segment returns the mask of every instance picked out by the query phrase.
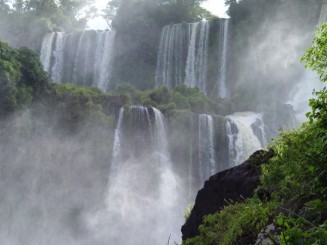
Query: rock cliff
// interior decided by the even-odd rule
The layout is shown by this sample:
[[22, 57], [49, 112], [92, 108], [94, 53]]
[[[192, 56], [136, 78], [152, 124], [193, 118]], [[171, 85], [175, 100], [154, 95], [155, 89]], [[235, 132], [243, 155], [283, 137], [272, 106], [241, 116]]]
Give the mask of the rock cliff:
[[229, 203], [237, 201], [241, 201], [253, 195], [255, 190], [259, 184], [260, 170], [259, 166], [265, 163], [274, 156], [274, 152], [270, 151], [259, 150], [251, 155], [244, 163], [235, 167], [218, 173], [210, 177], [205, 183], [203, 188], [197, 194], [194, 207], [189, 218], [182, 227], [183, 240], [193, 237], [198, 235], [198, 228], [201, 223], [204, 216], [210, 214], [212, 214], [220, 210]]

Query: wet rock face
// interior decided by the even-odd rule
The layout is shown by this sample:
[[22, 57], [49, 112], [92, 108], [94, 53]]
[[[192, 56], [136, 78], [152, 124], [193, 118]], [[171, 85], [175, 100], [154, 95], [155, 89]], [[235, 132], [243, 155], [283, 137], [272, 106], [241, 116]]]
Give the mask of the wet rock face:
[[201, 223], [204, 216], [210, 214], [212, 214], [220, 210], [230, 202], [241, 201], [253, 195], [255, 188], [257, 188], [259, 184], [260, 169], [259, 166], [267, 162], [275, 154], [271, 151], [260, 150], [252, 154], [245, 162], [240, 165], [216, 174], [209, 178], [205, 183], [203, 188], [198, 193], [196, 198], [194, 207], [189, 218], [182, 227], [183, 240], [199, 235], [198, 228]]

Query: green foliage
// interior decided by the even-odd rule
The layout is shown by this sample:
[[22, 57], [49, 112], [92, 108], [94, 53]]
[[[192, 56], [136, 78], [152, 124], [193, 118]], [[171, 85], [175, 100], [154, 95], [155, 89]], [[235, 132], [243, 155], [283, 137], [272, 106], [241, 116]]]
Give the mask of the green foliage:
[[327, 128], [327, 90], [325, 86], [322, 90], [318, 91], [314, 91], [314, 93], [317, 97], [317, 98], [309, 100], [309, 105], [311, 106], [312, 110], [313, 111], [306, 114], [312, 124], [313, 120], [317, 120], [324, 128]]
[[323, 244], [327, 244], [327, 221], [320, 225], [316, 226], [312, 224], [302, 217], [286, 216], [281, 214], [276, 218], [276, 222], [279, 226], [282, 231], [279, 237], [280, 241], [280, 244], [284, 245], [291, 244], [314, 245]]
[[272, 223], [277, 227], [278, 233], [272, 238], [276, 244], [327, 244], [326, 218], [327, 208], [327, 203], [323, 198], [327, 193], [327, 173], [326, 169], [327, 159], [326, 151], [327, 145], [325, 135], [326, 131], [317, 124], [312, 124], [305, 124], [300, 128], [291, 132], [281, 132], [280, 137], [269, 146], [274, 152], [274, 156], [268, 163], [261, 166], [262, 175], [260, 188], [271, 191], [271, 199], [264, 203], [256, 197], [250, 198], [243, 203], [231, 203], [221, 211], [205, 217], [203, 223], [199, 228], [200, 235], [182, 243], [188, 245], [235, 244], [242, 236], [251, 237], [255, 241], [261, 229]]
[[42, 39], [45, 33], [53, 31], [68, 31], [81, 30], [85, 29], [87, 20], [87, 19], [95, 15], [95, 10], [90, 0], [41, 0], [15, 0], [10, 2], [10, 9], [8, 2], [0, 3], [0, 38], [8, 42], [15, 47], [19, 47], [26, 46], [36, 51], [40, 50]]
[[48, 86], [48, 78], [41, 65], [37, 54], [26, 48], [22, 48], [18, 50], [13, 49], [7, 44], [0, 41], [0, 115], [4, 116], [9, 113], [14, 111], [16, 109], [22, 109], [29, 105], [38, 97], [45, 92]]
[[173, 99], [175, 103], [178, 107], [178, 109], [189, 109], [193, 112], [197, 113], [201, 113], [208, 112], [212, 110], [215, 110], [215, 108], [210, 108], [210, 105], [215, 106], [217, 105], [210, 99], [200, 92], [198, 88], [190, 88], [183, 84], [175, 87], [174, 91], [175, 91], [173, 98]]
[[149, 95], [150, 99], [158, 104], [165, 104], [169, 103], [169, 102], [171, 98], [169, 91], [166, 87], [162, 87], [162, 88], [157, 89], [151, 93]]
[[190, 107], [190, 105], [188, 101], [187, 97], [183, 96], [180, 92], [176, 91], [174, 91], [172, 95], [172, 99], [175, 103], [178, 108], [183, 109], [189, 109]]
[[189, 88], [184, 85], [180, 85], [176, 86], [173, 90], [168, 90], [167, 88], [163, 87], [155, 89], [141, 91], [136, 89], [132, 85], [126, 84], [122, 84], [116, 88], [113, 94], [118, 95], [127, 95], [131, 100], [131, 104], [141, 104], [156, 107], [163, 111], [167, 116], [172, 116], [179, 110], [189, 110], [195, 113], [209, 113], [217, 110], [218, 104], [211, 99], [207, 97], [201, 92], [196, 88]]
[[18, 61], [22, 64], [20, 71], [22, 75], [20, 80], [19, 83], [31, 87], [33, 90], [33, 95], [34, 97], [38, 97], [43, 93], [44, 93], [48, 86], [48, 80], [49, 80], [48, 76], [45, 71], [44, 73], [43, 67], [39, 59], [39, 57], [36, 53], [29, 49], [25, 48], [22, 48], [18, 49]]
[[28, 107], [32, 104], [33, 98], [33, 90], [31, 87], [27, 86], [24, 83], [17, 88], [17, 94], [16, 98], [17, 106], [16, 104], [17, 109], [23, 109]]
[[53, 115], [60, 115], [60, 120], [62, 124], [72, 126], [72, 128], [77, 129], [79, 124], [102, 125], [113, 127], [114, 123], [112, 116], [114, 108], [122, 106], [128, 103], [129, 99], [126, 95], [116, 96], [111, 96], [102, 92], [100, 89], [93, 87], [88, 88], [76, 86], [69, 84], [50, 84], [48, 76], [43, 70], [37, 54], [27, 48], [13, 49], [7, 43], [0, 42], [0, 117], [4, 117], [17, 110], [25, 109], [35, 102], [35, 112], [40, 113], [47, 113], [51, 110]]
[[123, 106], [129, 103], [128, 97], [125, 95], [110, 95], [103, 92], [99, 89], [95, 87], [85, 87], [68, 84], [52, 84], [50, 96], [46, 101], [46, 106], [51, 108], [54, 114], [60, 115], [60, 120], [63, 125], [71, 131], [75, 131], [81, 126], [88, 125], [93, 126], [114, 127], [114, 121], [113, 114], [115, 109]]
[[326, 176], [325, 165], [327, 161], [327, 157], [324, 153], [326, 148], [326, 141], [321, 139], [321, 129], [315, 125], [310, 125], [304, 124], [303, 127], [292, 132], [283, 132], [279, 138], [275, 140], [273, 148], [276, 156], [271, 160], [269, 165], [263, 166], [263, 171], [262, 182], [265, 187], [278, 186], [283, 197], [288, 199], [291, 194], [294, 198], [314, 194], [327, 192], [326, 183]]
[[6, 44], [0, 41], [0, 111], [1, 115], [5, 114], [12, 111], [16, 108], [17, 102], [17, 89], [16, 85], [21, 76], [20, 71], [20, 65], [17, 59], [17, 52]]
[[135, 87], [130, 84], [126, 83], [120, 83], [115, 89], [113, 93], [116, 94], [121, 94], [134, 95], [136, 93], [137, 89]]
[[100, 106], [96, 109], [94, 109], [92, 108], [87, 116], [86, 124], [92, 126], [92, 127], [103, 126], [108, 126], [112, 128], [114, 128], [115, 124], [114, 119], [111, 115], [107, 115]]
[[321, 81], [323, 83], [327, 82], [327, 67], [325, 62], [327, 58], [326, 46], [327, 44], [327, 23], [323, 23], [316, 31], [316, 33], [312, 43], [312, 47], [308, 49], [307, 48], [306, 54], [302, 57], [302, 61], [306, 62], [306, 67], [311, 69], [316, 72], [319, 76]]
[[[317, 29], [316, 34], [313, 40], [312, 47], [307, 50], [305, 55], [300, 59], [306, 63], [306, 67], [311, 69], [316, 72], [317, 72], [320, 78], [321, 82], [326, 83], [327, 81], [327, 67], [326, 63], [327, 55], [327, 23], [325, 23]], [[317, 98], [310, 99], [309, 104], [313, 110], [307, 114], [308, 119], [309, 117], [311, 124], [315, 119], [322, 127], [327, 128], [327, 90], [325, 86], [322, 90], [318, 91], [313, 91]]]
[[250, 199], [242, 203], [234, 203], [231, 205], [227, 206], [220, 212], [210, 215], [208, 215], [204, 218], [203, 223], [199, 228], [200, 235], [196, 237], [183, 242], [184, 245], [218, 245], [216, 244], [225, 245], [234, 244], [242, 235], [247, 234], [247, 235], [251, 234], [252, 238], [256, 238], [258, 232], [268, 224], [269, 219], [272, 214], [275, 207], [275, 203], [271, 202], [267, 204], [263, 204], [256, 199]]
[[76, 97], [80, 96], [89, 97], [93, 96], [102, 95], [104, 94], [101, 90], [95, 87], [86, 87], [78, 86], [71, 84], [66, 83], [64, 84], [53, 84], [53, 88], [58, 96], [67, 96]]

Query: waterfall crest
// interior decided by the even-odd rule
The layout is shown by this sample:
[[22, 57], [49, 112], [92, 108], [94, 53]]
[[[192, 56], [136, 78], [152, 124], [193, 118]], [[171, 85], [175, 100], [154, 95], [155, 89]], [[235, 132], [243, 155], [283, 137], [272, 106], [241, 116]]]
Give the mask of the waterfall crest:
[[[226, 77], [229, 35], [229, 23], [228, 19], [221, 19], [214, 21], [204, 21], [195, 23], [167, 25], [162, 29], [158, 53], [155, 83], [156, 87], [164, 86], [172, 88], [180, 84], [184, 84], [190, 87], [196, 87], [205, 94], [225, 98], [228, 94], [226, 82]], [[218, 67], [215, 70], [209, 69], [208, 65], [209, 59]], [[218, 37], [218, 41], [214, 44], [209, 40]]]
[[115, 31], [84, 31], [82, 32], [67, 33], [59, 32], [46, 34], [43, 40], [40, 59], [45, 71], [49, 73], [54, 82], [63, 83], [69, 82], [80, 85], [87, 86], [92, 85], [97, 87], [104, 91], [108, 91], [110, 87], [112, 68], [115, 35]]

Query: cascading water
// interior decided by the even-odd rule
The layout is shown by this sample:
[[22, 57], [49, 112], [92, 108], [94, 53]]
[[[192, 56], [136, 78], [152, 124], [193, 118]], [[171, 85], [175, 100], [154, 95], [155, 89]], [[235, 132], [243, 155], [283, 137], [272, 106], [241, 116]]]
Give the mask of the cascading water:
[[118, 171], [119, 163], [121, 159], [121, 147], [122, 129], [122, 125], [124, 110], [124, 108], [121, 108], [119, 112], [119, 115], [116, 129], [115, 130], [114, 140], [113, 149], [112, 163], [111, 164], [110, 172], [112, 176]]
[[[220, 19], [216, 21], [204, 21], [195, 23], [183, 24], [177, 24], [165, 26], [162, 31], [161, 36], [158, 54], [155, 82], [156, 87], [164, 86], [172, 88], [180, 84], [185, 84], [190, 87], [197, 87], [201, 91], [207, 95], [218, 96], [224, 99], [228, 94], [226, 80], [226, 69], [228, 50], [228, 37], [229, 23], [228, 19]], [[219, 41], [214, 44], [209, 42], [212, 38], [210, 38], [217, 35]], [[217, 65], [218, 69], [213, 69], [208, 65], [209, 59], [212, 64]], [[217, 53], [218, 57], [211, 55]], [[215, 30], [219, 30], [217, 34]]]
[[208, 178], [212, 175], [217, 172], [218, 169], [216, 165], [216, 160], [214, 143], [214, 138], [215, 134], [214, 129], [213, 120], [212, 116], [204, 114], [200, 114], [199, 117], [199, 135], [198, 140], [199, 162], [199, 170], [200, 182], [202, 183]]
[[94, 66], [95, 74], [95, 81], [98, 81], [97, 86], [104, 91], [106, 90], [108, 85], [107, 82], [111, 80], [112, 64], [113, 61], [111, 57], [113, 57], [114, 43], [115, 35], [114, 35], [110, 32], [101, 32], [97, 37], [96, 55], [95, 68]]
[[159, 161], [161, 165], [165, 164], [169, 164], [169, 166], [171, 162], [170, 159], [170, 154], [168, 148], [168, 144], [167, 140], [166, 131], [164, 120], [164, 118], [162, 114], [158, 109], [154, 108], [153, 109], [155, 118], [155, 122], [154, 129], [156, 133], [154, 133], [155, 141], [155, 152], [159, 153]]
[[226, 133], [228, 140], [228, 158], [229, 166], [231, 167], [235, 166], [236, 152], [235, 144], [237, 137], [237, 132], [235, 133], [233, 133], [232, 127], [232, 123], [231, 119], [227, 119], [226, 124]]
[[157, 64], [156, 74], [155, 79], [156, 83], [156, 87], [165, 86], [170, 88], [175, 86], [184, 82], [185, 62], [184, 60], [187, 54], [186, 48], [188, 43], [188, 25], [182, 24], [176, 24], [174, 25], [169, 25], [164, 27], [162, 31], [160, 42]]
[[210, 21], [204, 21], [202, 22], [187, 24], [178, 24], [165, 26], [162, 31], [157, 62], [156, 77], [156, 87], [164, 86], [171, 87], [184, 83], [191, 87], [197, 87], [206, 94], [206, 87], [208, 52], [208, 45], [210, 25]]
[[[230, 163], [238, 165], [247, 159], [251, 154], [257, 150], [262, 149], [262, 145], [259, 139], [256, 135], [253, 128], [256, 123], [261, 121], [261, 114], [258, 114], [250, 112], [245, 112], [241, 113], [236, 113], [227, 117], [230, 123], [234, 124], [237, 129], [237, 139], [233, 142], [235, 149], [236, 155], [234, 160], [230, 159]], [[230, 137], [232, 137], [233, 133], [230, 133]]]
[[44, 68], [50, 75], [54, 82], [62, 83], [63, 82], [70, 82], [81, 85], [93, 85], [105, 91], [109, 90], [111, 79], [113, 54], [115, 37], [115, 31], [82, 31], [84, 32], [68, 33], [59, 32], [55, 33], [49, 33], [45, 35], [42, 45], [40, 58]]
[[43, 39], [41, 51], [40, 60], [42, 60], [44, 70], [48, 72], [49, 72], [51, 61], [51, 54], [53, 42], [54, 37], [55, 33], [47, 33], [44, 37]]
[[[159, 244], [167, 240], [171, 234], [171, 240], [180, 241], [180, 235], [176, 234], [182, 222], [181, 211], [178, 207], [180, 195], [182, 195], [177, 193], [178, 181], [177, 176], [172, 172], [168, 146], [164, 118], [161, 112], [155, 108], [139, 106], [133, 106], [128, 110], [120, 110], [117, 126], [115, 133], [113, 161], [111, 169], [116, 169], [109, 174], [109, 188], [106, 200], [106, 206], [103, 210], [89, 216], [89, 228], [94, 229], [102, 241], [108, 241], [112, 244]], [[131, 122], [134, 127], [130, 128]]]
[[[87, 80], [86, 82], [88, 71], [86, 70], [90, 68], [87, 63], [90, 57], [89, 55], [90, 45], [91, 45], [88, 36], [85, 31], [83, 31], [78, 43], [78, 46], [77, 51], [75, 56], [73, 72], [73, 78], [72, 82], [75, 84], [87, 85]], [[54, 80], [57, 81], [62, 81], [60, 80]]]
[[186, 75], [185, 80], [185, 84], [191, 87], [197, 87], [205, 93], [207, 93], [206, 88], [207, 67], [209, 31], [210, 25], [208, 21], [196, 23], [190, 25], [190, 41], [188, 49], [188, 54], [185, 71]]
[[226, 65], [228, 46], [229, 26], [229, 20], [227, 19], [221, 22], [220, 23], [220, 35], [218, 39], [223, 40], [220, 44], [219, 54], [221, 58], [219, 66], [219, 77], [218, 81], [219, 97], [224, 98], [227, 96], [226, 77]]
[[[65, 38], [64, 33], [58, 32], [55, 36], [56, 36], [55, 47], [54, 51], [53, 52], [54, 60], [55, 60], [51, 70], [51, 76], [54, 81], [61, 81], [62, 77], [64, 62], [63, 64], [64, 56], [64, 40]], [[44, 64], [46, 63], [41, 60], [42, 64]], [[49, 51], [46, 52], [49, 53]], [[41, 56], [42, 58], [42, 53]]]

